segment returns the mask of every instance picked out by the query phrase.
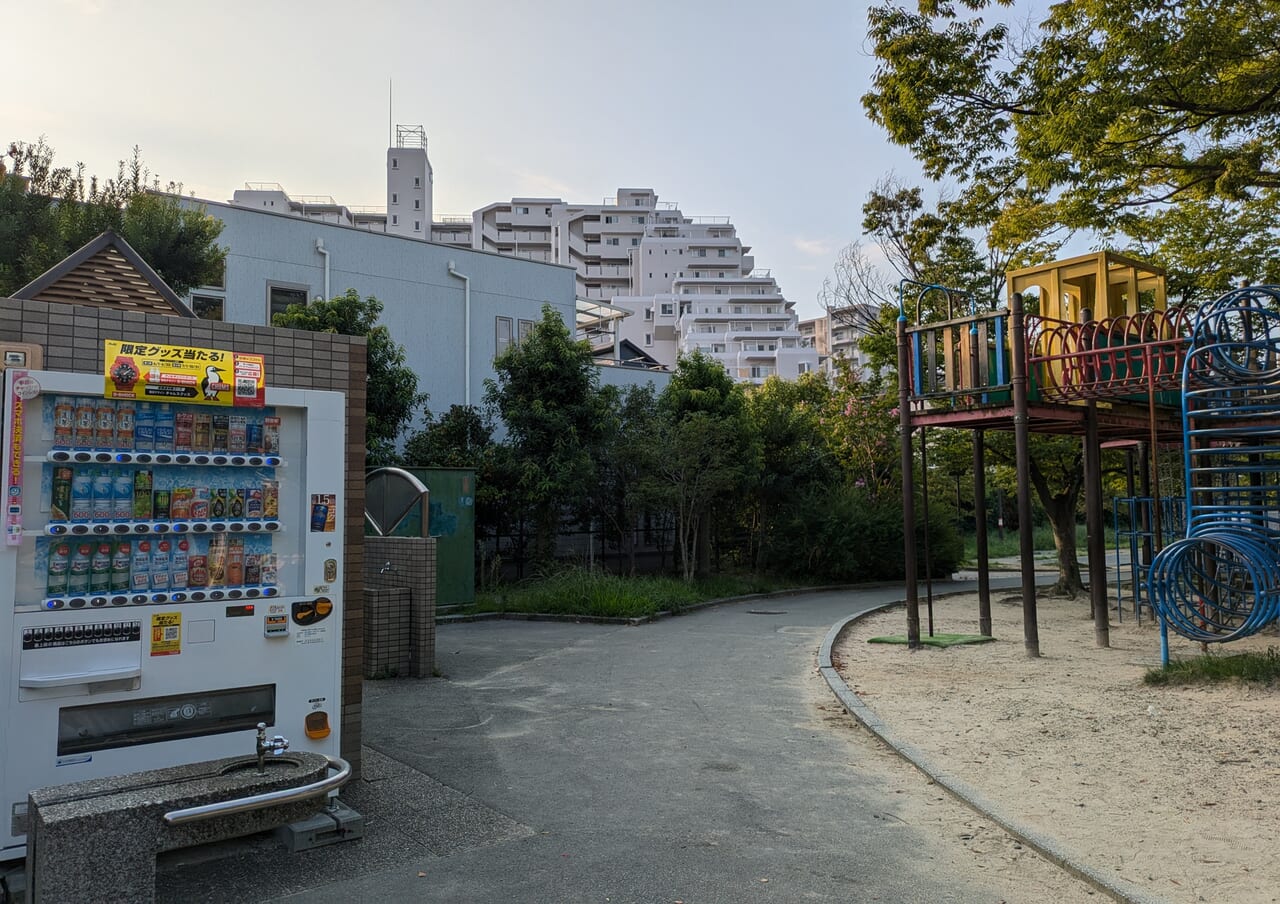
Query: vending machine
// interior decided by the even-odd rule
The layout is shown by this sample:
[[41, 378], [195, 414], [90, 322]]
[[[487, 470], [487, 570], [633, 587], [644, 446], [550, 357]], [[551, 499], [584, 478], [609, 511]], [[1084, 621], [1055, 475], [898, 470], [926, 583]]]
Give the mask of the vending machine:
[[105, 374], [12, 370], [4, 374], [5, 536], [0, 565], [0, 861], [24, 856], [27, 793], [34, 788], [254, 752], [257, 723], [264, 722], [297, 748], [338, 756], [340, 723], [345, 398], [340, 393], [270, 387], [262, 357], [218, 350], [108, 342]]

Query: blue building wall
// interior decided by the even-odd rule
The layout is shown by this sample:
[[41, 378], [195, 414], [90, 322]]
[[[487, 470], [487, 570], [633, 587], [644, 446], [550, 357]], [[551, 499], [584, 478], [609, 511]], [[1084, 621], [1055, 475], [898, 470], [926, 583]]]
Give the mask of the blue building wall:
[[[324, 256], [315, 247], [319, 238], [329, 255], [331, 297], [355, 288], [362, 297], [373, 295], [383, 303], [382, 321], [406, 351], [408, 365], [419, 375], [420, 389], [431, 395], [429, 405], [434, 412], [464, 402], [464, 283], [448, 273], [449, 262], [470, 279], [471, 309], [470, 393], [472, 405], [481, 403], [485, 379], [493, 377], [497, 317], [509, 318], [517, 334], [520, 321], [540, 321], [542, 304], [549, 303], [572, 329], [575, 315], [575, 276], [572, 268], [443, 245], [221, 203], [185, 201], [202, 206], [225, 224], [218, 243], [227, 249], [224, 320], [248, 324], [267, 324], [269, 285], [303, 289], [311, 300], [324, 294]], [[222, 296], [218, 290], [196, 289], [192, 295]]]

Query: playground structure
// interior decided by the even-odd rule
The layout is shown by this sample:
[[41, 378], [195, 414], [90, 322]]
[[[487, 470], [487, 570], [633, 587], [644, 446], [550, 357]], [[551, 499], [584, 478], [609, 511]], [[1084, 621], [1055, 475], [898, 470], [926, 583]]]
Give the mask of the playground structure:
[[[1153, 606], [1163, 626], [1203, 642], [1223, 642], [1254, 632], [1280, 615], [1280, 384], [1280, 288], [1236, 289], [1197, 311], [1167, 310], [1163, 271], [1119, 254], [1101, 252], [1009, 273], [1007, 308], [982, 312], [970, 294], [904, 280], [900, 287], [898, 330], [899, 397], [907, 574], [916, 574], [914, 432], [920, 432], [922, 458], [927, 455], [926, 431], [934, 426], [973, 430], [974, 501], [979, 565], [980, 630], [990, 633], [990, 597], [987, 559], [984, 432], [990, 429], [1014, 433], [1018, 524], [1031, 524], [1030, 434], [1078, 435], [1082, 441], [1089, 583], [1098, 645], [1109, 646], [1101, 446], [1128, 448], [1141, 473], [1141, 494], [1131, 484], [1126, 536], [1131, 545], [1130, 568], [1136, 611]], [[1039, 656], [1031, 531], [1020, 530], [1024, 639], [1028, 655]], [[1157, 456], [1161, 447], [1184, 449], [1186, 503], [1171, 506], [1161, 487]], [[907, 581], [908, 642], [918, 645], [920, 625], [917, 581]], [[926, 322], [921, 315], [928, 300], [946, 319]], [[1027, 314], [1023, 298], [1034, 294], [1039, 310]], [[1185, 509], [1187, 537], [1174, 541]]]

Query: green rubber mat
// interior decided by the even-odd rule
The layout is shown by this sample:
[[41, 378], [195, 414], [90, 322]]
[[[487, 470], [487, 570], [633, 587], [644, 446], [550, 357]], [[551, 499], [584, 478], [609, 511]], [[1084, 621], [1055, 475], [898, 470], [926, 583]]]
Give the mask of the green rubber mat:
[[[940, 647], [949, 647], [954, 645], [982, 643], [995, 640], [990, 636], [975, 634], [950, 634], [936, 633], [932, 636], [921, 636], [920, 642], [925, 645]], [[898, 644], [905, 645], [909, 642], [906, 635], [891, 635], [871, 638], [867, 642], [869, 643]]]

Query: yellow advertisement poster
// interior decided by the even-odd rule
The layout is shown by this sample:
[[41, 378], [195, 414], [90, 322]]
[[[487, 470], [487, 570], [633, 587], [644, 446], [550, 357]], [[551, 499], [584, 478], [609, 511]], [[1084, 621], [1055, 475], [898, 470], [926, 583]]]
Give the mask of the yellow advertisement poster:
[[151, 618], [151, 656], [178, 655], [181, 651], [181, 613], [172, 612], [170, 613], [154, 613]]
[[117, 340], [105, 340], [105, 394], [106, 398], [241, 407], [263, 407], [265, 400], [265, 361], [262, 355], [211, 349], [164, 345]]

